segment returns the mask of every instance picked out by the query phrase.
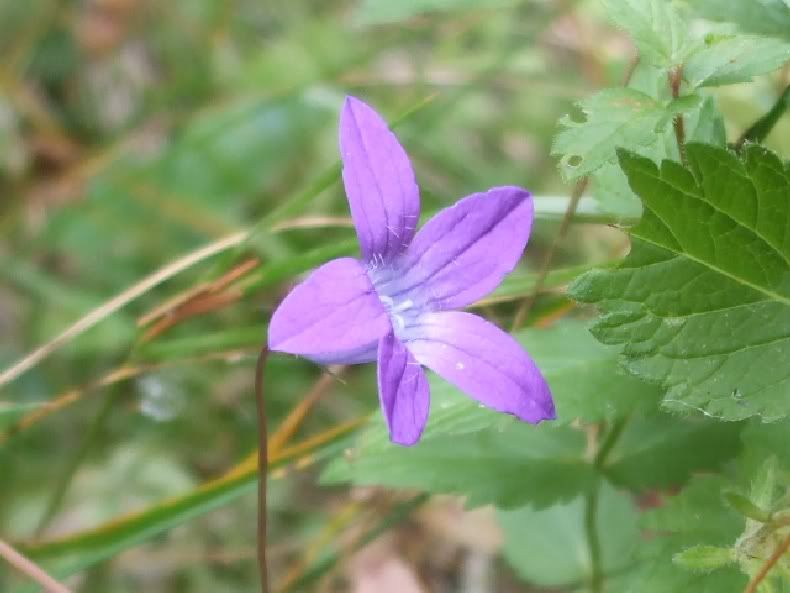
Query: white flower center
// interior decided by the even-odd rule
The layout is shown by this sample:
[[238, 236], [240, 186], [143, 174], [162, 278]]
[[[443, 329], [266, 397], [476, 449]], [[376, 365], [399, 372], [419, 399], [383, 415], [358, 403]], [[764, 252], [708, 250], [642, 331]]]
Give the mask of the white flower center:
[[413, 300], [407, 298], [399, 301], [397, 301], [385, 295], [380, 295], [380, 299], [387, 310], [393, 322], [393, 326], [397, 335], [398, 331], [406, 329], [407, 321], [412, 319], [416, 313]]
[[381, 302], [389, 315], [395, 335], [400, 339], [405, 339], [408, 330], [414, 323], [422, 311], [421, 307], [410, 291], [402, 290], [401, 272], [394, 267], [382, 265], [378, 262], [369, 264], [367, 272]]

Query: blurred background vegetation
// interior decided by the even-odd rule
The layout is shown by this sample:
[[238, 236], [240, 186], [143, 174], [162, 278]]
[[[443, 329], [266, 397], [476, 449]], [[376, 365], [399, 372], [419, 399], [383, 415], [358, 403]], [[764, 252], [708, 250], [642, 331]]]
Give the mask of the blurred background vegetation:
[[[506, 326], [522, 299], [530, 297], [534, 275], [558, 228], [571, 189], [561, 183], [549, 150], [558, 118], [598, 88], [620, 84], [635, 54], [626, 36], [610, 28], [596, 3], [567, 0], [176, 0], [0, 0], [0, 368], [5, 369], [117, 295], [127, 295], [117, 310], [98, 309], [91, 327], [62, 341], [48, 356], [0, 388], [0, 535], [14, 541], [52, 540], [101, 525], [93, 540], [60, 544], [74, 552], [63, 561], [86, 569], [69, 581], [79, 592], [238, 592], [255, 590], [254, 532], [255, 500], [250, 458], [256, 434], [251, 372], [268, 315], [300, 273], [335, 255], [356, 252], [355, 241], [337, 172], [336, 121], [345, 94], [360, 96], [392, 120], [406, 113], [397, 131], [412, 158], [423, 190], [424, 211], [433, 211], [471, 192], [502, 184], [521, 184], [537, 194], [539, 217], [523, 268], [484, 312]], [[377, 409], [373, 368], [337, 370], [343, 376], [321, 379], [321, 370], [303, 361], [274, 356], [267, 376], [273, 431], [289, 416], [295, 429], [279, 433], [283, 442], [307, 445], [285, 456], [300, 459], [271, 484], [271, 560], [275, 590], [418, 591], [418, 581], [429, 591], [529, 591], [497, 556], [501, 533], [489, 512], [464, 512], [459, 501], [410, 499], [408, 494], [318, 486], [318, 456], [342, 454], [345, 423]], [[604, 261], [625, 253], [626, 237], [604, 226], [574, 225], [552, 261], [555, 268]], [[718, 92], [731, 140], [770, 107], [777, 93], [769, 78]], [[547, 323], [566, 306], [561, 294], [548, 292], [533, 310], [529, 323]], [[153, 508], [136, 531], [113, 530], [112, 519]], [[785, 120], [766, 143], [788, 153], [790, 133]], [[0, 591], [10, 591], [22, 584], [5, 565], [0, 567]], [[220, 476], [242, 463], [203, 499], [198, 486]], [[162, 500], [190, 503], [171, 515]], [[164, 275], [143, 286], [136, 284], [163, 267]], [[373, 545], [358, 553], [363, 541], [386, 531]]]

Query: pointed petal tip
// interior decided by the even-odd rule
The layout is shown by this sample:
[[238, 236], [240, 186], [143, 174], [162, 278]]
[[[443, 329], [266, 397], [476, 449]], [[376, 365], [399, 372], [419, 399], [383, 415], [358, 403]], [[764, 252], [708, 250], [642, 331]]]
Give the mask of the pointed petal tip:
[[406, 438], [401, 435], [396, 435], [390, 434], [390, 441], [394, 444], [403, 447], [412, 447], [418, 444], [421, 439], [422, 431], [415, 436], [413, 435]]
[[530, 208], [534, 210], [533, 197], [530, 191], [520, 186], [510, 185], [498, 186], [490, 188], [486, 193], [496, 195], [511, 194], [514, 199], [518, 199], [529, 202]]
[[347, 95], [344, 100], [343, 105], [341, 111], [341, 119], [350, 111], [351, 111], [356, 103], [360, 102], [358, 99], [350, 95]]
[[484, 319], [469, 313], [452, 311], [423, 314], [418, 325], [413, 328], [414, 336], [407, 344], [416, 361], [430, 369], [488, 408], [514, 416], [522, 421], [534, 424], [557, 417], [550, 388], [539, 368], [525, 350], [512, 336]]
[[521, 420], [533, 424], [539, 424], [545, 421], [551, 421], [556, 419], [557, 415], [554, 401], [548, 384], [540, 372], [535, 366], [537, 374], [532, 392], [527, 394], [528, 404], [526, 411], [522, 406], [520, 414], [516, 414]]
[[533, 196], [530, 191], [520, 186], [514, 185], [504, 185], [502, 186], [496, 186], [489, 189], [488, 192], [505, 191], [509, 191], [513, 192], [517, 194], [522, 194], [525, 199]]
[[556, 411], [553, 400], [549, 399], [548, 402], [545, 402], [541, 410], [542, 414], [531, 418], [525, 418], [526, 421], [535, 424], [539, 424], [545, 421], [554, 421], [557, 417]]
[[348, 116], [354, 116], [371, 115], [377, 119], [381, 120], [384, 124], [386, 126], [382, 117], [369, 104], [358, 98], [348, 94], [345, 98], [341, 114], [341, 120]]
[[368, 106], [362, 100], [352, 95], [346, 95], [344, 101], [344, 107], [352, 108], [356, 105], [363, 105]]
[[540, 398], [531, 397], [527, 406], [522, 404], [515, 408], [508, 410], [499, 410], [515, 417], [521, 421], [536, 425], [546, 421], [551, 421], [556, 419], [556, 411], [552, 400], [544, 401]]

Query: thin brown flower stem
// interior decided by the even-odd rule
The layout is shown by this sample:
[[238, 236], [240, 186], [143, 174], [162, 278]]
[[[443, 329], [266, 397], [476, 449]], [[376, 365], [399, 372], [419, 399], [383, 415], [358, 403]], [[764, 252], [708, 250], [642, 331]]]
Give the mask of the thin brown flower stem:
[[266, 553], [267, 543], [267, 473], [268, 469], [267, 422], [263, 385], [264, 371], [269, 352], [268, 346], [264, 345], [261, 350], [256, 363], [255, 384], [256, 404], [257, 408], [259, 449], [258, 460], [259, 479], [258, 484], [258, 510], [257, 553], [260, 579], [261, 593], [269, 593], [268, 580], [268, 573]]
[[575, 185], [567, 208], [561, 222], [560, 228], [545, 255], [534, 287], [529, 296], [520, 305], [515, 315], [511, 331], [515, 331], [523, 325], [532, 309], [537, 297], [544, 285], [556, 250], [566, 234], [577, 209], [582, 196], [586, 189], [589, 181], [589, 177], [583, 177]]
[[[515, 315], [511, 331], [515, 331], [521, 327], [527, 319], [539, 294], [542, 290], [546, 280], [554, 254], [559, 244], [564, 238], [576, 213], [580, 201], [589, 183], [589, 177], [582, 177], [575, 185], [561, 223], [560, 228], [543, 260], [539, 274], [532, 292], [520, 305]], [[624, 88], [628, 86], [635, 71], [640, 62], [640, 57], [638, 52], [630, 62], [625, 72], [622, 84]]]
[[4, 541], [0, 539], [0, 555], [12, 566], [40, 585], [46, 593], [71, 593], [70, 589], [58, 582], [32, 561], [24, 556]]
[[[687, 164], [687, 159], [685, 145], [685, 139], [684, 120], [682, 114], [679, 114], [674, 117], [673, 124], [676, 140], [681, 161], [684, 165]], [[679, 98], [680, 94], [680, 88], [682, 81], [683, 70], [682, 66], [674, 66], [668, 73], [669, 83], [673, 99]]]
[[790, 548], [790, 535], [788, 535], [761, 567], [749, 583], [743, 593], [756, 593], [759, 586], [765, 579], [768, 574], [773, 567]]

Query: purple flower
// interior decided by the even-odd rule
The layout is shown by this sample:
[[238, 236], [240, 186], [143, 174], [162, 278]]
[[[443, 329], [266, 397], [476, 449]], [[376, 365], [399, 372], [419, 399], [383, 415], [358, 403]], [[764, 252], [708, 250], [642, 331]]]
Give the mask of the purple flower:
[[430, 389], [422, 366], [428, 367], [487, 407], [535, 423], [556, 417], [549, 387], [531, 358], [511, 336], [476, 315], [453, 310], [465, 307], [491, 292], [516, 265], [528, 240], [535, 213], [531, 195], [519, 187], [498, 187], [468, 196], [438, 213], [415, 234], [420, 211], [419, 189], [407, 154], [381, 117], [364, 102], [348, 96], [340, 120], [340, 144], [344, 183], [363, 258], [339, 258], [322, 265], [288, 294], [271, 318], [268, 340], [270, 349], [303, 356], [320, 363], [360, 363], [378, 360], [379, 399], [393, 442], [408, 446], [418, 442], [428, 418]]

